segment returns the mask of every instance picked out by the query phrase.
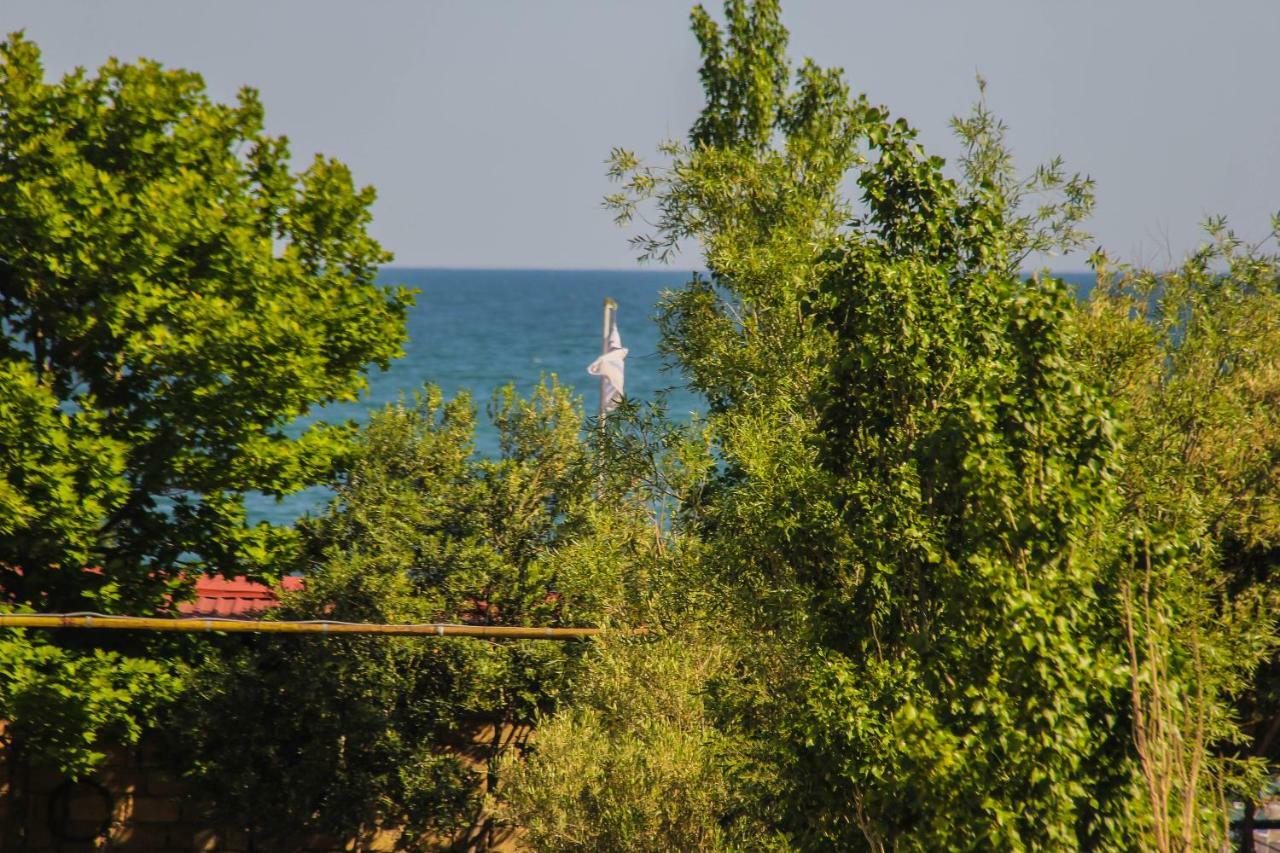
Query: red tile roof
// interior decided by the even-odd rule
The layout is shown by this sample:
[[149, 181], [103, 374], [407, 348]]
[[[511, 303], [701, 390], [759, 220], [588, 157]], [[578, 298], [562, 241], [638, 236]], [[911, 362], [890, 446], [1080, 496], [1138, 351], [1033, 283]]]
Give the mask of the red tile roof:
[[[191, 618], [255, 618], [280, 604], [279, 593], [304, 589], [306, 579], [295, 576], [284, 577], [277, 587], [247, 580], [245, 576], [237, 576], [229, 579], [221, 575], [206, 575], [198, 577], [194, 585], [195, 599], [178, 604], [176, 616]], [[455, 618], [466, 624], [502, 624], [498, 606], [474, 597]], [[101, 567], [87, 567], [82, 571], [95, 574], [102, 574]], [[555, 602], [559, 595], [553, 591], [546, 596], [547, 603]], [[161, 610], [172, 613], [167, 606]]]
[[275, 607], [279, 604], [278, 592], [300, 590], [305, 585], [301, 577], [284, 577], [278, 590], [264, 584], [248, 581], [242, 575], [229, 580], [219, 575], [200, 577], [195, 584], [196, 600], [179, 604], [178, 611], [184, 617], [250, 617]]

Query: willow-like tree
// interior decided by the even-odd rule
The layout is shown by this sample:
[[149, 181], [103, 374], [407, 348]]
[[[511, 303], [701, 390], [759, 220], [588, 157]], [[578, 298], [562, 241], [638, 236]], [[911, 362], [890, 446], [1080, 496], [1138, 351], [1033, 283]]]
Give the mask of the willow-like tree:
[[[668, 172], [645, 170], [621, 154], [618, 172], [633, 176], [619, 206], [649, 195], [659, 204], [659, 232], [641, 245], [659, 255], [690, 235], [702, 241], [711, 278], [674, 297], [666, 306], [664, 343], [711, 405], [710, 425], [725, 464], [716, 498], [700, 508], [702, 529], [749, 626], [787, 637], [750, 656], [773, 662], [747, 680], [763, 679], [769, 689], [745, 688], [730, 706], [735, 725], [758, 731], [763, 761], [777, 767], [778, 821], [794, 842], [813, 847], [1013, 843], [1034, 833], [1054, 844], [1088, 843], [1116, 830], [1110, 821], [1127, 801], [1127, 777], [1115, 788], [1096, 751], [1122, 749], [1107, 733], [1119, 658], [1106, 654], [1092, 595], [1106, 556], [1085, 545], [1107, 517], [1115, 430], [1105, 403], [1066, 360], [1070, 296], [1060, 282], [1024, 283], [1018, 267], [1028, 252], [1079, 239], [1073, 222], [1089, 207], [1088, 183], [1051, 165], [1023, 184], [1011, 178], [996, 124], [984, 110], [956, 126], [970, 150], [960, 177], [944, 176], [943, 161], [924, 152], [907, 123], [851, 94], [840, 73], [806, 64], [792, 77], [776, 2], [730, 3], [724, 28], [696, 9], [706, 106]], [[1030, 190], [1061, 191], [1060, 202], [1031, 217], [1018, 213], [1019, 195]], [[862, 190], [856, 202], [841, 195], [847, 176]]]
[[[664, 303], [662, 345], [708, 402], [707, 432], [720, 464], [683, 502], [679, 533], [699, 541], [707, 582], [733, 604], [716, 612], [718, 660], [728, 642], [738, 655], [696, 691], [732, 747], [707, 738], [732, 785], [685, 824], [730, 826], [745, 807], [782, 834], [750, 833], [737, 842], [821, 849], [1218, 848], [1224, 842], [1225, 790], [1248, 783], [1248, 766], [1222, 757], [1241, 736], [1230, 711], [1249, 671], [1275, 646], [1269, 621], [1256, 618], [1261, 591], [1239, 554], [1270, 554], [1271, 422], [1262, 403], [1274, 388], [1270, 311], [1275, 264], [1253, 252], [1207, 252], [1176, 278], [1135, 274], [1084, 309], [1065, 282], [1021, 274], [1033, 254], [1082, 246], [1092, 184], [1052, 163], [1019, 180], [1002, 141], [1003, 128], [982, 104], [954, 125], [964, 153], [954, 170], [922, 147], [908, 123], [852, 94], [839, 71], [788, 64], [777, 2], [728, 0], [722, 24], [695, 8], [706, 104], [685, 142], [664, 146], [669, 164], [655, 169], [618, 150], [613, 167], [624, 189], [609, 200], [625, 222], [643, 208], [657, 229], [634, 240], [644, 256], [662, 258], [695, 237], [710, 273]], [[667, 826], [662, 812], [634, 804], [611, 812], [564, 809], [560, 849], [586, 849], [613, 812]], [[524, 774], [547, 785], [575, 761], [570, 737], [625, 743], [575, 729], [563, 717]], [[563, 798], [583, 805], [608, 799], [592, 791], [579, 773]]]
[[[295, 551], [293, 530], [246, 523], [242, 498], [251, 491], [280, 496], [321, 481], [347, 451], [349, 430], [317, 424], [295, 433], [288, 427], [319, 404], [358, 397], [370, 363], [384, 366], [399, 353], [408, 294], [375, 285], [377, 266], [390, 258], [367, 233], [373, 190], [356, 188], [345, 165], [319, 156], [302, 173], [291, 171], [287, 140], [263, 133], [263, 110], [255, 91], [244, 88], [233, 105], [211, 101], [198, 75], [148, 62], [109, 62], [94, 75], [79, 69], [55, 82], [46, 81], [38, 47], [18, 33], [0, 44], [0, 593], [5, 607], [152, 615], [182, 595], [193, 576], [206, 570], [269, 577]], [[99, 736], [134, 737], [155, 699], [173, 687], [161, 654], [133, 644], [102, 649], [68, 637], [49, 644], [33, 635], [10, 633], [0, 639], [0, 718], [7, 720], [6, 745], [80, 773], [97, 761]]]

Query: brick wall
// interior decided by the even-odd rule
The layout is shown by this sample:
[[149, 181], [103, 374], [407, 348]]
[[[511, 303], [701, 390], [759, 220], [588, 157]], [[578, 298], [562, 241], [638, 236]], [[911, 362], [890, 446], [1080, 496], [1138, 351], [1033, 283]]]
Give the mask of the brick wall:
[[[188, 785], [168, 774], [152, 744], [145, 740], [139, 747], [111, 749], [103, 767], [91, 778], [75, 784], [48, 769], [33, 769], [18, 789], [28, 792], [21, 803], [10, 797], [8, 768], [0, 762], [0, 849], [6, 850], [17, 841], [12, 832], [26, 833], [24, 853], [88, 853], [92, 851], [120, 851], [124, 853], [185, 853], [189, 851], [217, 851], [221, 853], [249, 853], [250, 840], [243, 831], [221, 829], [211, 824], [205, 805], [193, 798]], [[470, 851], [515, 851], [518, 833], [512, 828], [495, 826], [489, 816], [481, 813], [474, 824], [454, 838], [422, 839], [410, 849]], [[528, 730], [479, 726], [458, 744], [455, 751], [474, 772], [487, 777], [488, 759], [495, 745], [507, 746], [527, 740]], [[310, 853], [353, 850], [388, 851], [403, 849], [400, 832], [391, 827], [360, 838], [313, 837], [304, 849]], [[256, 853], [272, 853], [258, 844]], [[5, 844], [6, 826], [12, 840]]]

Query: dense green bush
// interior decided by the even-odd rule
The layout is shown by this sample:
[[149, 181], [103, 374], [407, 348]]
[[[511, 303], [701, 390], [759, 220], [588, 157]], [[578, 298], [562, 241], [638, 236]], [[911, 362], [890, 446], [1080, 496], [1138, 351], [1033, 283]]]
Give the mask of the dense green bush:
[[1246, 245], [1219, 221], [1209, 222], [1207, 243], [1176, 268], [1159, 272], [1112, 266], [1100, 256], [1098, 286], [1077, 316], [1079, 332], [1071, 357], [1099, 378], [1122, 417], [1123, 468], [1115, 486], [1130, 536], [1120, 573], [1118, 596], [1129, 668], [1133, 740], [1151, 812], [1151, 834], [1161, 849], [1207, 849], [1225, 842], [1225, 797], [1250, 801], [1262, 788], [1262, 776], [1277, 773], [1275, 733], [1280, 722], [1275, 684], [1277, 583], [1275, 575], [1280, 537], [1276, 507], [1280, 453], [1280, 258], [1261, 245]]
[[[278, 617], [385, 623], [465, 622], [557, 626], [594, 625], [625, 617], [629, 590], [640, 585], [651, 534], [646, 518], [625, 500], [595, 496], [601, 476], [581, 435], [581, 414], [567, 392], [552, 381], [524, 400], [506, 388], [489, 407], [502, 447], [496, 460], [473, 456], [474, 411], [467, 396], [445, 402], [434, 387], [409, 405], [396, 405], [374, 414], [353, 450], [353, 463], [336, 484], [337, 497], [323, 514], [302, 524], [305, 590], [287, 598]], [[223, 822], [248, 828], [259, 842], [285, 848], [314, 832], [366, 836], [385, 823], [405, 827], [404, 846], [413, 850], [422, 832], [449, 833], [483, 823], [482, 796], [490, 780], [466, 767], [458, 753], [481, 725], [519, 733], [559, 699], [584, 650], [580, 644], [397, 637], [266, 637], [239, 645], [197, 670], [175, 720], [199, 721], [174, 747], [185, 752], [189, 775], [213, 801]], [[491, 765], [510, 744], [498, 739], [482, 752]]]
[[524, 759], [509, 755], [505, 769], [505, 813], [525, 829], [524, 841], [533, 849], [553, 851], [635, 851], [759, 849], [768, 848], [769, 830], [744, 809], [725, 767], [732, 763], [733, 738], [715, 726], [706, 685], [731, 663], [727, 647], [705, 637], [677, 633], [652, 641], [615, 641], [596, 648], [573, 683], [567, 710], [540, 725]]

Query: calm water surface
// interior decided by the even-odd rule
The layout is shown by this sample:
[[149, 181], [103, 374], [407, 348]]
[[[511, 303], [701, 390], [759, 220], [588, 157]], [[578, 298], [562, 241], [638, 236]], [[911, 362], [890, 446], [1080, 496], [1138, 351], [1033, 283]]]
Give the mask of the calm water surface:
[[[554, 375], [582, 395], [586, 411], [595, 412], [599, 382], [584, 369], [600, 352], [603, 299], [610, 296], [618, 302], [618, 323], [624, 346], [629, 348], [626, 379], [627, 396], [640, 400], [652, 399], [659, 390], [670, 389], [669, 404], [672, 415], [685, 417], [699, 407], [696, 398], [683, 388], [679, 374], [665, 371], [657, 350], [658, 331], [652, 317], [662, 290], [680, 287], [691, 278], [691, 272], [672, 269], [629, 271], [472, 270], [387, 268], [378, 277], [383, 284], [407, 286], [421, 291], [408, 315], [405, 354], [385, 371], [375, 370], [369, 377], [370, 391], [359, 403], [330, 405], [315, 416], [333, 422], [351, 419], [364, 423], [370, 411], [405, 398], [428, 383], [439, 385], [448, 396], [468, 389], [478, 409], [476, 451], [483, 455], [497, 454], [497, 434], [484, 416], [484, 406], [495, 390], [510, 382], [526, 396], [544, 376]], [[287, 523], [305, 512], [317, 510], [330, 496], [326, 489], [311, 489], [278, 502], [265, 496], [251, 495], [247, 501], [251, 519]]]

